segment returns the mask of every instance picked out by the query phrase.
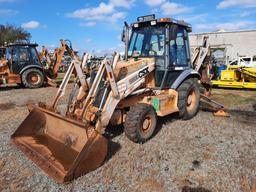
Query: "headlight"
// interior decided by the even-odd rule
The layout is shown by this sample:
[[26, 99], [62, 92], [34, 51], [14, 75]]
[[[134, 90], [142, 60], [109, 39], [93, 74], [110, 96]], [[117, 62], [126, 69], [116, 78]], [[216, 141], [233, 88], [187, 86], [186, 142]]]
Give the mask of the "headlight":
[[138, 23], [134, 23], [134, 27], [137, 28], [139, 27], [139, 24]]
[[153, 25], [156, 25], [157, 23], [157, 21], [155, 20], [150, 22], [152, 26]]

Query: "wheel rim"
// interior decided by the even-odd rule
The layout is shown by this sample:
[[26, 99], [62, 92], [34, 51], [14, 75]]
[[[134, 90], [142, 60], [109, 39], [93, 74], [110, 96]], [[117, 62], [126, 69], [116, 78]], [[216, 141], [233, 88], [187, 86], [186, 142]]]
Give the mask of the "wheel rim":
[[31, 72], [30, 74], [29, 72], [29, 76], [28, 74], [27, 80], [30, 84], [35, 85], [39, 83], [41, 79], [39, 74], [35, 72]]
[[142, 124], [141, 128], [143, 133], [147, 133], [150, 129], [152, 125], [152, 121], [151, 116], [148, 115], [148, 117], [147, 115], [142, 123]]
[[187, 100], [187, 110], [189, 111], [193, 110], [196, 105], [196, 93], [195, 89], [192, 89], [189, 93]]

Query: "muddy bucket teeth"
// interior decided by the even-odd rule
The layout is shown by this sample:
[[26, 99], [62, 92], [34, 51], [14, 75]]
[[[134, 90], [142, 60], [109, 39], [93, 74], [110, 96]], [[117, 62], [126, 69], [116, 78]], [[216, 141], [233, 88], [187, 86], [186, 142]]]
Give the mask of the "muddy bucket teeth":
[[11, 137], [11, 141], [30, 159], [35, 163], [48, 175], [60, 183], [67, 182], [96, 169], [104, 162], [107, 152], [108, 144], [107, 139], [96, 131], [93, 126], [86, 127], [83, 123], [70, 119], [64, 117], [60, 115], [39, 107], [35, 107], [18, 128]]

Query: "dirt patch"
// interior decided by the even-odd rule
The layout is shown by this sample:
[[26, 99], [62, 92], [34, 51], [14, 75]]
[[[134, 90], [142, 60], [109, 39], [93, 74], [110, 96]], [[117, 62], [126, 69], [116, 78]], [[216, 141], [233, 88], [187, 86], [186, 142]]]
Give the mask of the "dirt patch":
[[13, 103], [0, 103], [0, 110], [4, 110], [3, 111], [11, 109], [15, 107], [15, 104]]
[[5, 165], [5, 161], [1, 160], [0, 161], [0, 172], [1, 172]]
[[253, 110], [256, 111], [256, 104], [253, 105]]
[[235, 118], [236, 116], [236, 120], [244, 124], [249, 125], [255, 125], [256, 123], [256, 118], [255, 120], [256, 114], [256, 112], [252, 111], [248, 111], [234, 110], [230, 110], [231, 116], [232, 114]]
[[[125, 135], [122, 127], [109, 127], [105, 136], [110, 140], [108, 155], [103, 165], [99, 168], [67, 184], [58, 184], [44, 174], [32, 161], [28, 160], [24, 154], [14, 146], [10, 144], [10, 137], [28, 114], [27, 108], [22, 106], [30, 100], [50, 103], [56, 92], [56, 88], [47, 87], [38, 89], [12, 89], [0, 92], [1, 104], [1, 110], [7, 110], [0, 117], [0, 191], [100, 191], [159, 191], [210, 192], [220, 191], [224, 192], [251, 191], [256, 192], [256, 182], [255, 177], [256, 173], [255, 158], [256, 133], [255, 129], [256, 119], [256, 91], [228, 90], [214, 90], [213, 95], [217, 102], [222, 102], [230, 114], [230, 118], [214, 117], [211, 112], [200, 111], [197, 116], [188, 121], [182, 121], [174, 114], [158, 119], [158, 128], [152, 139], [143, 144], [136, 144], [130, 141]], [[70, 83], [67, 92], [73, 88]]]
[[224, 104], [226, 108], [232, 108], [237, 105], [240, 106], [246, 106], [246, 107], [250, 106], [255, 107], [256, 105], [256, 95], [254, 91], [236, 90], [223, 90], [217, 89], [219, 90], [214, 90], [212, 94], [212, 98], [219, 102]]
[[136, 191], [142, 191], [157, 192], [163, 192], [165, 191], [164, 184], [163, 182], [158, 182], [157, 180], [150, 178], [148, 179], [146, 179], [141, 182], [138, 187]]
[[182, 192], [212, 192], [210, 190], [200, 187], [193, 188], [191, 187], [185, 186], [182, 188]]

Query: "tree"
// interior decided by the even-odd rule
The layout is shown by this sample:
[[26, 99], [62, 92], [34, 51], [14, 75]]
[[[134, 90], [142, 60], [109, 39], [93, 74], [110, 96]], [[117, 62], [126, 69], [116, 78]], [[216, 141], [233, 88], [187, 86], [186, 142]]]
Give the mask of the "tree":
[[17, 27], [13, 25], [8, 24], [4, 25], [1, 25], [0, 23], [0, 45], [4, 45], [5, 42], [10, 43], [18, 42], [23, 41], [29, 41], [31, 37], [31, 34], [23, 29], [22, 27]]

